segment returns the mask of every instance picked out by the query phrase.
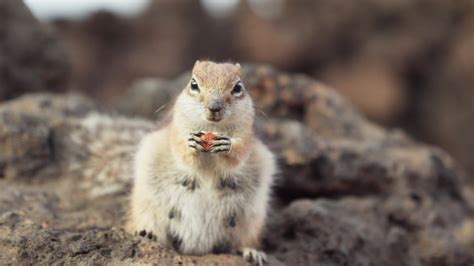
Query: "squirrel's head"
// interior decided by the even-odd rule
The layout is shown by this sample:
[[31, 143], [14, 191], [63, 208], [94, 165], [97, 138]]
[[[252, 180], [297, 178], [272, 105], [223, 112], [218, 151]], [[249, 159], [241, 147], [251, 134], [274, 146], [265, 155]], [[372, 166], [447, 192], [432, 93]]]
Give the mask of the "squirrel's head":
[[203, 119], [213, 123], [218, 123], [227, 119], [236, 122], [241, 118], [247, 117], [253, 121], [253, 117], [254, 111], [252, 102], [241, 80], [241, 68], [239, 64], [223, 63], [216, 63], [208, 61], [196, 61], [192, 71], [192, 76], [186, 87], [178, 100], [182, 102], [181, 107], [188, 106], [185, 111], [189, 113], [185, 115], [190, 116], [194, 119]]

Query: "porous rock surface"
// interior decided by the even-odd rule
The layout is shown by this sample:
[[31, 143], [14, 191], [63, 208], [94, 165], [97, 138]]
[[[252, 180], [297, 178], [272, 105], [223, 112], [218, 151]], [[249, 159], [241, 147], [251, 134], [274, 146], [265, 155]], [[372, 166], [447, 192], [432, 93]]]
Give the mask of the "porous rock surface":
[[[414, 141], [398, 130], [387, 130], [369, 122], [333, 90], [305, 76], [282, 73], [265, 66], [245, 66], [243, 80], [255, 101], [257, 109], [256, 133], [277, 153], [280, 170], [275, 187], [274, 200], [263, 239], [263, 248], [269, 255], [271, 265], [468, 265], [473, 263], [474, 235], [473, 188], [468, 186], [464, 174], [443, 150]], [[240, 257], [231, 255], [181, 256], [153, 242], [128, 235], [122, 229], [126, 216], [127, 198], [131, 183], [131, 157], [140, 138], [158, 126], [151, 118], [161, 117], [171, 105], [169, 101], [187, 81], [187, 76], [171, 81], [154, 81], [150, 79], [133, 87], [122, 101], [118, 101], [114, 110], [103, 110], [89, 99], [75, 95], [32, 94], [0, 105], [0, 249], [0, 261], [8, 263], [80, 263], [213, 264], [242, 265]], [[141, 105], [139, 100], [147, 98], [147, 105]], [[165, 110], [154, 112], [165, 103]]]

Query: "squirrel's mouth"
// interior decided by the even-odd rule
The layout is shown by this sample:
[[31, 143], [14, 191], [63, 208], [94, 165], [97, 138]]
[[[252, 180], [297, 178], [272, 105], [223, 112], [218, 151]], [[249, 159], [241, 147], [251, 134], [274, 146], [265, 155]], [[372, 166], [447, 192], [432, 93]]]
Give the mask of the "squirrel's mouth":
[[222, 120], [223, 116], [222, 114], [218, 113], [208, 113], [206, 117], [208, 121], [213, 122], [218, 122]]
[[207, 120], [213, 122], [218, 122], [222, 120], [222, 118], [220, 117], [207, 117]]

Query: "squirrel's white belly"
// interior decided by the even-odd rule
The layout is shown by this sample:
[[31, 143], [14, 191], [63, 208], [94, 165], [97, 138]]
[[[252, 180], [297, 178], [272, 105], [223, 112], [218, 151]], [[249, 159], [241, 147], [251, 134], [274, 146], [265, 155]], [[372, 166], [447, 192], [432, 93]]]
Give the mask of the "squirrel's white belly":
[[166, 216], [162, 223], [157, 224], [158, 228], [154, 228], [155, 232], [165, 232], [165, 234], [158, 234], [165, 238], [159, 240], [166, 243], [182, 253], [189, 254], [224, 253], [239, 247], [241, 235], [245, 233], [250, 219], [254, 216], [251, 201], [255, 199], [251, 192], [240, 188], [236, 177], [229, 177], [225, 179], [216, 179], [212, 177], [183, 177], [174, 178], [175, 182], [168, 183], [166, 187], [155, 194], [156, 200], [161, 206], [156, 209], [163, 213], [158, 216]]

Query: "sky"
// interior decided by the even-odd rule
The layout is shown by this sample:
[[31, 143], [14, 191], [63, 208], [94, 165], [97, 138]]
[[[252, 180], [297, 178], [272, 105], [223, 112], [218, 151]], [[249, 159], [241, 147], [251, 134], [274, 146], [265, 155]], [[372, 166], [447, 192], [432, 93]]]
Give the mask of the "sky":
[[45, 20], [58, 17], [79, 18], [83, 17], [95, 11], [102, 10], [108, 10], [123, 15], [132, 16], [139, 13], [145, 9], [150, 0], [23, 0], [32, 11], [34, 15], [40, 19]]
[[[133, 16], [142, 12], [152, 0], [23, 0], [37, 18], [41, 20], [47, 20], [60, 17], [62, 18], [79, 19], [87, 16], [92, 13], [100, 10], [104, 10], [126, 16]], [[283, 6], [284, 0], [247, 0], [251, 10], [261, 17], [269, 19], [277, 17]], [[215, 17], [225, 17], [231, 14], [238, 5], [240, 0], [200, 0], [203, 7], [211, 15]], [[177, 0], [169, 0], [172, 1], [179, 1]]]

